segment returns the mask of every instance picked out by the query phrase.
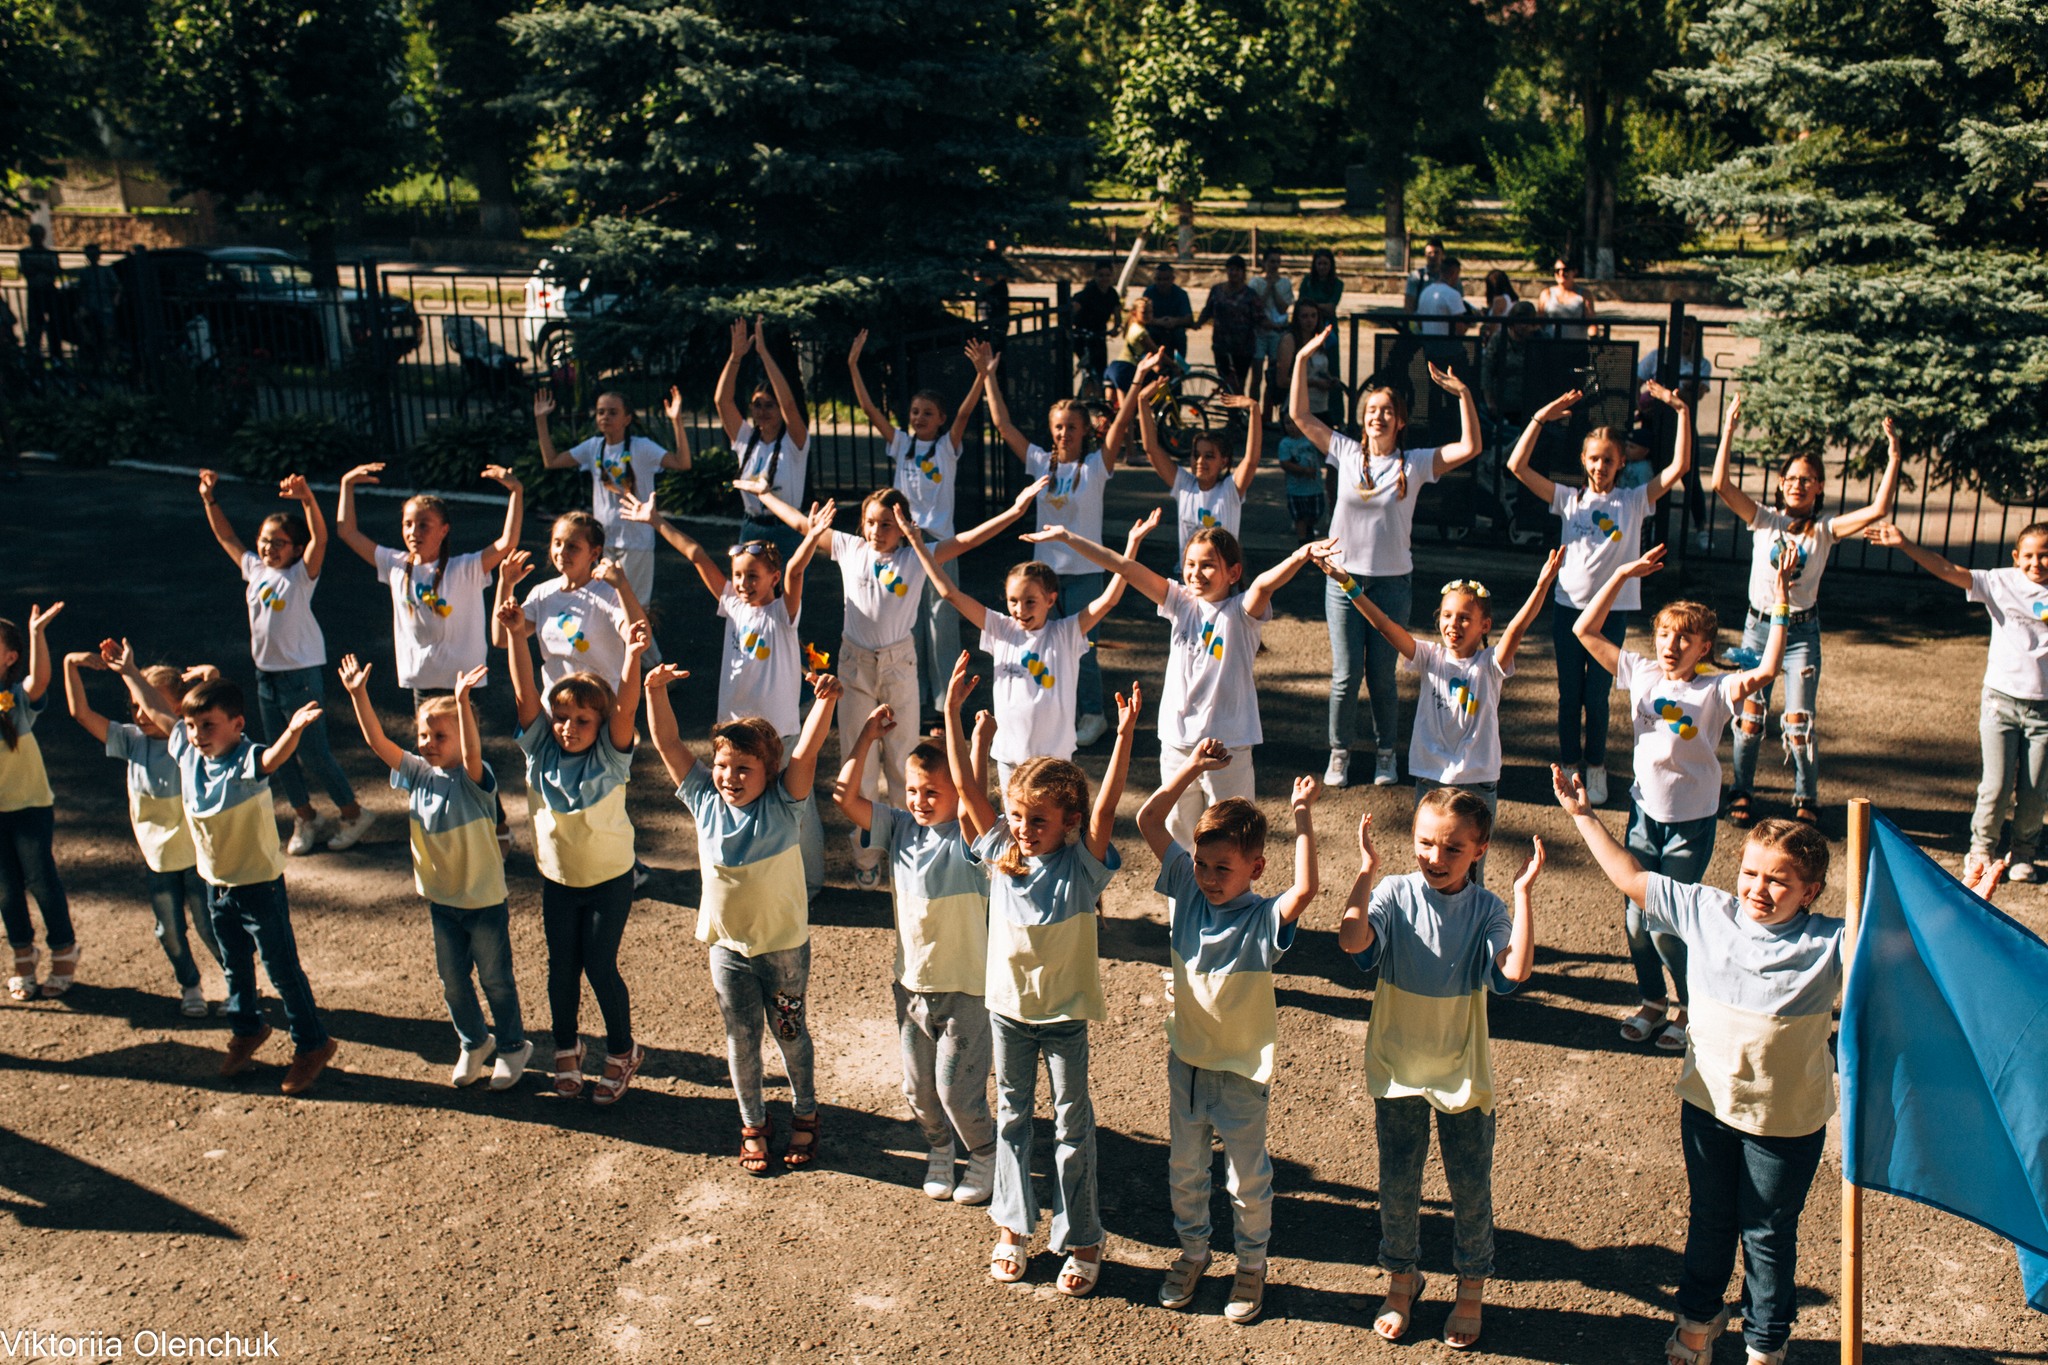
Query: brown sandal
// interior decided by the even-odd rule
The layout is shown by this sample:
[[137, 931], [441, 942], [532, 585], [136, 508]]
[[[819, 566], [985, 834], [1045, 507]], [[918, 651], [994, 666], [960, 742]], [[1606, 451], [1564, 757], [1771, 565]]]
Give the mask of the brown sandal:
[[769, 1147], [772, 1129], [765, 1124], [757, 1127], [743, 1125], [741, 1132], [742, 1143], [738, 1162], [742, 1169], [755, 1176], [766, 1176], [770, 1174], [774, 1159]]
[[1793, 819], [1797, 821], [1818, 829], [1821, 822], [1821, 815], [1819, 809], [1813, 805], [1802, 803], [1795, 808]]
[[1731, 794], [1728, 801], [1727, 820], [1737, 828], [1747, 828], [1754, 824], [1756, 817], [1752, 807], [1752, 794], [1738, 791]]
[[792, 1117], [790, 1140], [783, 1157], [783, 1165], [789, 1169], [801, 1169], [816, 1162], [819, 1150], [820, 1117], [817, 1113], [806, 1116]]

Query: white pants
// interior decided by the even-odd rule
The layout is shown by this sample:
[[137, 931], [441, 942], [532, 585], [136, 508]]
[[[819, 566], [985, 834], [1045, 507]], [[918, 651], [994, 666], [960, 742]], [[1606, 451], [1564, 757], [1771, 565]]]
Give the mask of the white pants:
[[[875, 706], [886, 704], [893, 709], [897, 727], [884, 733], [862, 769], [861, 796], [875, 800], [881, 775], [886, 771], [888, 789], [895, 805], [902, 807], [905, 766], [912, 750], [919, 743], [917, 662], [914, 641], [907, 637], [880, 650], [867, 650], [842, 641], [839, 676], [845, 691], [837, 708], [841, 755], [851, 755], [858, 736]], [[852, 834], [856, 865], [864, 869], [878, 865], [884, 854], [880, 848], [862, 848], [862, 833], [857, 828]]]
[[[1166, 824], [1169, 837], [1192, 852], [1194, 827], [1201, 814], [1211, 805], [1233, 796], [1256, 800], [1253, 749], [1248, 746], [1229, 750], [1230, 762], [1222, 768], [1202, 773], [1184, 792], [1168, 816]], [[1169, 782], [1194, 752], [1192, 748], [1175, 748], [1162, 738], [1160, 757], [1160, 787]]]

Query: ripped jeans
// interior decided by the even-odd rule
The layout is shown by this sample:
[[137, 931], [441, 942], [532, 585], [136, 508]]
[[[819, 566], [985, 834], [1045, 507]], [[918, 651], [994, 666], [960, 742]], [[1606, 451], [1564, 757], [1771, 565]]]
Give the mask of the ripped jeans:
[[762, 1053], [764, 1032], [772, 1031], [790, 1085], [793, 1115], [804, 1118], [816, 1112], [813, 1044], [807, 1021], [806, 996], [810, 963], [809, 941], [797, 947], [748, 957], [716, 944], [709, 949], [710, 972], [725, 1026], [729, 1069], [745, 1127], [765, 1126]]
[[[1817, 766], [1814, 715], [1821, 666], [1820, 624], [1817, 618], [1788, 627], [1781, 677], [1784, 683], [1784, 706], [1780, 726], [1785, 752], [1794, 771], [1793, 802], [1818, 805]], [[1769, 684], [1748, 698], [1733, 724], [1733, 768], [1731, 792], [1752, 792], [1773, 687]], [[1761, 655], [1768, 640], [1770, 621], [1750, 611], [1741, 644]]]

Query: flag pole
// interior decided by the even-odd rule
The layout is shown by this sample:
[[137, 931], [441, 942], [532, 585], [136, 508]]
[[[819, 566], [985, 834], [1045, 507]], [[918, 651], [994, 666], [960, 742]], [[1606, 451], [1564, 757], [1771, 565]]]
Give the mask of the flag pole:
[[[1862, 1189], [1843, 1178], [1841, 1212], [1840, 1365], [1861, 1365], [1863, 1357], [1862, 1248]], [[1871, 805], [1867, 798], [1852, 798], [1848, 804], [1846, 897], [1843, 951], [1845, 991], [1848, 968], [1859, 932], [1869, 853]]]

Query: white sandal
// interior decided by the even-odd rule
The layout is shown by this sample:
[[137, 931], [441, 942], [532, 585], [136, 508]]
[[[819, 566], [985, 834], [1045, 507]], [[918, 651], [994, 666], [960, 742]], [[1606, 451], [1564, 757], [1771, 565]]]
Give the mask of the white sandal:
[[[1418, 1270], [1406, 1272], [1412, 1287], [1406, 1292], [1407, 1304], [1400, 1308], [1391, 1307], [1388, 1301], [1401, 1294], [1398, 1282], [1404, 1275], [1390, 1271], [1388, 1290], [1372, 1323], [1374, 1332], [1384, 1340], [1399, 1341], [1406, 1335], [1412, 1319], [1415, 1306], [1420, 1300], [1426, 1286], [1426, 1277]], [[1393, 1330], [1387, 1330], [1381, 1325], [1391, 1320]]]
[[[999, 1239], [991, 1253], [990, 1277], [1000, 1283], [1016, 1283], [1024, 1278], [1028, 1258], [1023, 1241], [1003, 1241], [999, 1233]], [[1002, 1270], [1003, 1265], [1015, 1268], [1007, 1273]]]
[[32, 944], [26, 947], [14, 949], [13, 975], [8, 978], [7, 989], [10, 998], [17, 1002], [26, 1002], [35, 998], [37, 993], [36, 976], [40, 958], [39, 950]]
[[[1665, 1344], [1667, 1365], [1710, 1365], [1715, 1342], [1726, 1330], [1733, 1311], [1732, 1305], [1725, 1305], [1713, 1319], [1703, 1322], [1689, 1319], [1681, 1313], [1676, 1315], [1673, 1329]], [[1680, 1332], [1704, 1332], [1707, 1338], [1699, 1348], [1693, 1348], [1684, 1344], [1680, 1336]]]
[[73, 986], [77, 964], [82, 954], [82, 945], [75, 942], [65, 949], [53, 951], [51, 955], [51, 975], [42, 983], [41, 992], [42, 998], [58, 998]]
[[[1062, 1295], [1074, 1298], [1084, 1298], [1093, 1293], [1099, 1280], [1102, 1266], [1100, 1244], [1097, 1244], [1097, 1259], [1084, 1261], [1070, 1251], [1056, 1279], [1056, 1289]], [[1078, 1286], [1070, 1288], [1068, 1282], [1070, 1278], [1080, 1282]]]
[[1634, 1014], [1626, 1018], [1619, 1027], [1620, 1036], [1626, 1041], [1639, 1044], [1650, 1041], [1664, 1025], [1668, 1012], [1668, 1005], [1643, 1000]]

